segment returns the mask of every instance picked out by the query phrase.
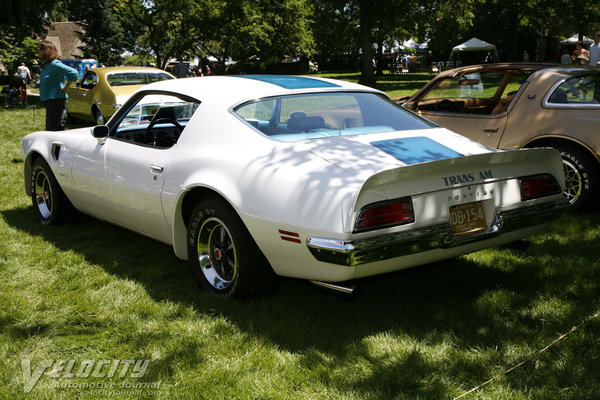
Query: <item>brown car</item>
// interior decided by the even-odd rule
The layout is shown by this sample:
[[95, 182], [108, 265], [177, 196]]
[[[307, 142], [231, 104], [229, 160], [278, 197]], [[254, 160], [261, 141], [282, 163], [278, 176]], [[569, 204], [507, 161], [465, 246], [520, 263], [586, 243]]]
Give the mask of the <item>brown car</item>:
[[600, 68], [583, 66], [560, 66], [555, 64], [503, 63], [468, 66], [445, 71], [434, 78], [423, 88], [403, 103], [404, 107], [415, 112], [432, 121], [490, 147], [506, 149], [532, 147], [554, 147], [561, 151], [564, 164], [567, 189], [565, 193], [574, 211], [597, 209], [596, 197], [599, 193], [600, 179]]

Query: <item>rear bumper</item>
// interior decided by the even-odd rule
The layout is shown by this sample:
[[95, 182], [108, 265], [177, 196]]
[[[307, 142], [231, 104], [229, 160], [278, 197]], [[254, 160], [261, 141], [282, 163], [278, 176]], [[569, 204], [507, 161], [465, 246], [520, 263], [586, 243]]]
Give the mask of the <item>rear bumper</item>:
[[306, 242], [310, 251], [317, 260], [329, 263], [351, 267], [359, 265], [408, 255], [435, 249], [454, 247], [482, 240], [489, 239], [504, 233], [542, 224], [554, 219], [570, 206], [565, 198], [558, 200], [520, 208], [498, 212], [491, 227], [483, 233], [463, 238], [455, 238], [450, 227], [449, 223], [440, 224], [403, 232], [382, 235], [367, 239], [348, 241], [318, 237], [309, 237]]

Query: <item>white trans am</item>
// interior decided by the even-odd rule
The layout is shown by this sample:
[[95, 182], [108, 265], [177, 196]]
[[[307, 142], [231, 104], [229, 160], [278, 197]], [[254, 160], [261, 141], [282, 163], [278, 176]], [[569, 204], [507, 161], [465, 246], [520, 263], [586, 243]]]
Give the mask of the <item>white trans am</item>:
[[412, 267], [515, 241], [536, 232], [565, 209], [563, 166], [559, 151], [550, 148], [503, 151], [488, 148], [438, 126], [394, 104], [383, 92], [346, 82], [308, 77], [241, 75], [163, 81], [148, 85], [136, 92], [105, 125], [60, 132], [35, 132], [22, 138], [25, 189], [42, 224], [63, 223], [72, 208], [173, 246], [176, 257], [187, 260], [202, 287], [218, 295], [242, 297], [265, 293], [275, 285], [277, 276], [296, 277], [327, 285]]

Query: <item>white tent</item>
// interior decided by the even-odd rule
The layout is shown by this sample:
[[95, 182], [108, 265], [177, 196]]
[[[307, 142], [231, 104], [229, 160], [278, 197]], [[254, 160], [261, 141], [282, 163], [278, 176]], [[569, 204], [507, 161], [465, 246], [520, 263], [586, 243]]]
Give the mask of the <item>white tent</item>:
[[[579, 34], [576, 34], [560, 42], [562, 44], [566, 44], [575, 45], [579, 40]], [[583, 44], [587, 44], [588, 45], [593, 43], [593, 40], [585, 36], [583, 36], [583, 41], [582, 39]]]
[[449, 61], [456, 61], [460, 60], [459, 54], [462, 52], [485, 51], [492, 52], [494, 59], [493, 61], [498, 62], [499, 60], [498, 53], [495, 45], [489, 43], [474, 37], [467, 41], [454, 47], [451, 53]]

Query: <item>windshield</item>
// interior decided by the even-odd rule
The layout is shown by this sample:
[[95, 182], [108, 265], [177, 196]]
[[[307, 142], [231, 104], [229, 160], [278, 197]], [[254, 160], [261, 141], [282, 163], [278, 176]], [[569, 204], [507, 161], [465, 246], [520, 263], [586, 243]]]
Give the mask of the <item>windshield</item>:
[[385, 98], [373, 93], [349, 92], [337, 92], [335, 93], [321, 93], [285, 96], [262, 99], [245, 103], [235, 108], [234, 112], [255, 128], [274, 139], [284, 141], [292, 141], [335, 136], [355, 135], [402, 130], [423, 129], [430, 128], [436, 125], [404, 109]]
[[107, 75], [107, 81], [110, 86], [141, 85], [149, 84], [150, 83], [165, 80], [172, 79], [174, 78], [165, 72], [121, 72], [117, 73], [114, 73]]

